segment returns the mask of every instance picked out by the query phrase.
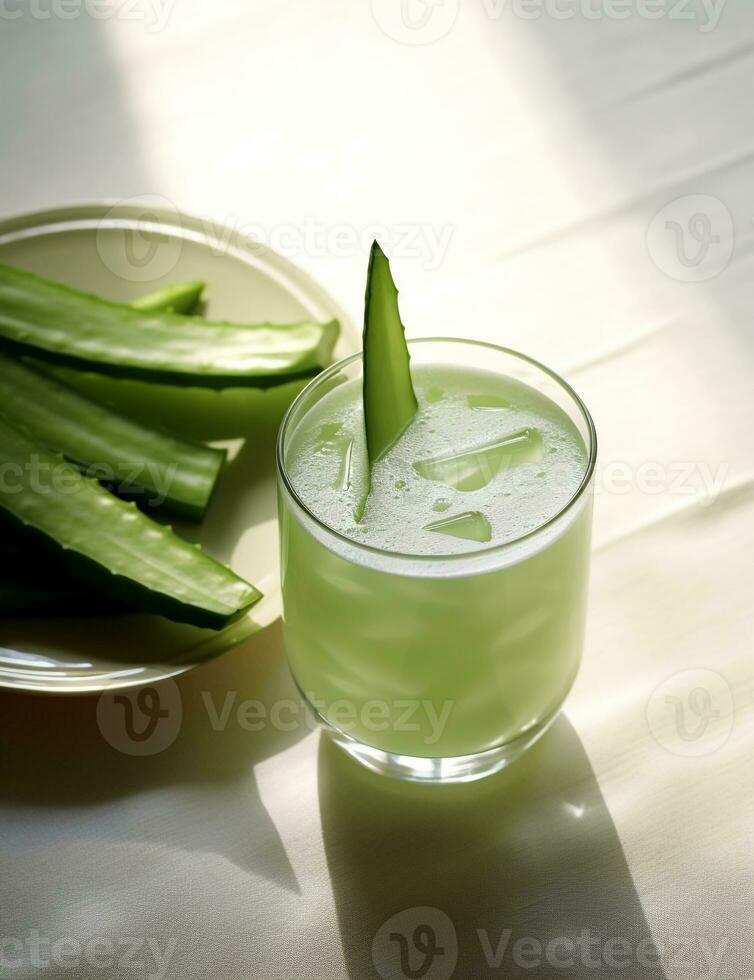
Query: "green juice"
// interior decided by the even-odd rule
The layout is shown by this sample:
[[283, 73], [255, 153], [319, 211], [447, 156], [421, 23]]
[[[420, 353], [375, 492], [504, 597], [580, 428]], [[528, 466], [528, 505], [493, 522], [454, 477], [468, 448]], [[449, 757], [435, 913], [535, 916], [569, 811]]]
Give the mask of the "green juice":
[[372, 469], [371, 490], [363, 507], [368, 486], [361, 378], [337, 374], [318, 386], [290, 416], [283, 444], [280, 510], [285, 636], [290, 665], [299, 687], [326, 724], [356, 742], [393, 755], [436, 759], [475, 755], [510, 744], [529, 744], [557, 713], [575, 677], [582, 649], [590, 546], [591, 493], [582, 491], [590, 455], [582, 433], [564, 408], [527, 382], [466, 363], [432, 362], [430, 341], [411, 370], [420, 408], [410, 426]]

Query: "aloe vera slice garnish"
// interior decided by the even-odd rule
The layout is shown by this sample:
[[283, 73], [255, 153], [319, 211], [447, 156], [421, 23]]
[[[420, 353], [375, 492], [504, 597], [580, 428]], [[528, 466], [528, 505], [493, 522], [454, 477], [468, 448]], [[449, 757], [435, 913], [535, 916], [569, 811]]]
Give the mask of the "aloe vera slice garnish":
[[0, 417], [0, 461], [5, 478], [0, 489], [0, 511], [10, 526], [42, 541], [73, 568], [75, 574], [113, 598], [176, 621], [219, 630], [243, 615], [261, 596], [258, 590], [191, 544], [140, 512], [135, 505], [120, 500], [58, 456], [50, 452]]
[[369, 462], [374, 465], [397, 440], [415, 416], [418, 406], [410, 371], [410, 359], [398, 305], [398, 291], [393, 280], [388, 259], [376, 241], [372, 245], [367, 276], [363, 341], [363, 388], [364, 414]]
[[371, 487], [371, 468], [397, 441], [413, 419], [419, 407], [410, 374], [410, 359], [398, 305], [398, 291], [393, 280], [388, 259], [376, 241], [371, 248], [367, 276], [363, 338], [363, 406], [367, 451], [367, 457], [363, 464], [367, 471], [362, 482], [365, 488], [355, 507], [355, 520], [360, 523], [363, 517]]
[[144, 295], [131, 302], [130, 307], [144, 312], [173, 312], [191, 316], [196, 310], [206, 285], [199, 280], [167, 286]]
[[19, 353], [57, 364], [65, 364], [112, 376], [211, 388], [244, 387], [267, 387], [316, 374], [330, 359], [339, 328], [338, 322], [314, 323], [237, 325], [223, 322], [211, 322], [170, 312], [145, 312], [101, 299], [19, 269], [0, 264], [0, 344]]
[[61, 454], [88, 473], [116, 487], [118, 492], [152, 508], [158, 508], [192, 520], [200, 520], [206, 511], [226, 456], [225, 451], [189, 443], [155, 431], [121, 416], [83, 396], [71, 388], [28, 365], [0, 353], [0, 412], [14, 427], [23, 431], [50, 450]]

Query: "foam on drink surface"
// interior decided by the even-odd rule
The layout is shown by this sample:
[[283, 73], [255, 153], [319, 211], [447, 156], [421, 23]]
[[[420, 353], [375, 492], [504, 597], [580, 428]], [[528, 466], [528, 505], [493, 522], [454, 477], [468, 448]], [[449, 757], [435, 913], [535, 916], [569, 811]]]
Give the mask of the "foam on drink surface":
[[581, 484], [588, 458], [583, 440], [569, 417], [552, 400], [516, 380], [476, 369], [420, 364], [411, 368], [420, 411], [395, 445], [372, 468], [372, 488], [360, 523], [354, 519], [365, 488], [366, 454], [360, 379], [346, 382], [327, 393], [302, 419], [288, 442], [286, 464], [293, 487], [311, 512], [330, 527], [356, 541], [396, 553], [421, 555], [466, 553], [514, 540], [547, 522], [567, 504]]

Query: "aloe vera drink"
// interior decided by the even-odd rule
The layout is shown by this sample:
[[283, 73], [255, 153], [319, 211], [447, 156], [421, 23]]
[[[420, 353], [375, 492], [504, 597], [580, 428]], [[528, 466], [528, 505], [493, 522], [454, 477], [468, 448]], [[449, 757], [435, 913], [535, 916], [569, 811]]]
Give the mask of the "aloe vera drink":
[[[510, 761], [543, 731], [557, 713], [575, 677], [581, 656], [588, 577], [594, 433], [590, 418], [575, 394], [558, 378], [530, 360], [498, 348], [458, 341], [425, 341], [411, 344], [412, 376], [420, 408], [407, 430], [371, 471], [371, 489], [365, 507], [365, 447], [359, 357], [331, 369], [300, 395], [283, 426], [280, 442], [280, 509], [285, 635], [291, 670], [305, 697], [335, 735], [368, 765], [388, 771], [401, 756], [405, 776], [467, 779]], [[451, 761], [443, 766], [414, 772], [421, 759]]]

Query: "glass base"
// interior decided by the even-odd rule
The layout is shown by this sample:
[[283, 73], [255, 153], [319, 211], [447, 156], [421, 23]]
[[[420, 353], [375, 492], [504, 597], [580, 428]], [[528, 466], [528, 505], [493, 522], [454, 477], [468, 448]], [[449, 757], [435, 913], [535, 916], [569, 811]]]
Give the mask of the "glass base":
[[358, 741], [335, 727], [307, 702], [307, 706], [331, 740], [355, 760], [368, 769], [379, 774], [408, 781], [433, 784], [460, 783], [478, 780], [502, 770], [514, 762], [545, 733], [557, 718], [559, 710], [541, 724], [515, 739], [500, 746], [475, 754], [442, 758], [416, 757], [386, 752]]

